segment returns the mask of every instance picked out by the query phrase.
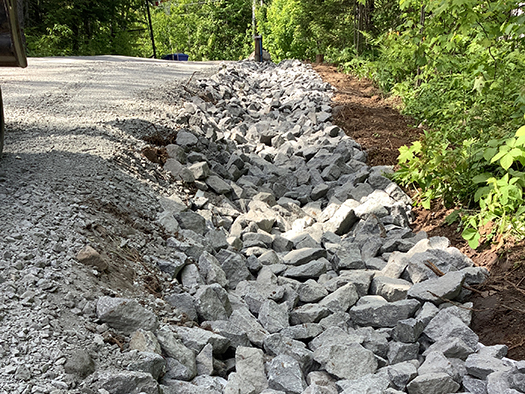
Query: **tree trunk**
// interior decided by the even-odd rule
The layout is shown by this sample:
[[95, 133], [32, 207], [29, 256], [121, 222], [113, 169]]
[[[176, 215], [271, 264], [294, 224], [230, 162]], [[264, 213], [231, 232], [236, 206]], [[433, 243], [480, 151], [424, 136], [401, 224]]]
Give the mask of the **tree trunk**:
[[[420, 30], [420, 34], [422, 33], [425, 21], [425, 5], [422, 5], [421, 9], [420, 18], [421, 29]], [[421, 73], [420, 66], [418, 66], [417, 69], [417, 76], [415, 85], [417, 87], [421, 86], [422, 81], [420, 77]]]

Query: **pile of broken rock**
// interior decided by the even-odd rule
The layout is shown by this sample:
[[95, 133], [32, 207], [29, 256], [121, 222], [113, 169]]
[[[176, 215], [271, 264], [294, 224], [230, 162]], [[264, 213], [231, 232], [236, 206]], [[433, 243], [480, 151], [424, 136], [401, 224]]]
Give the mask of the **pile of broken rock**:
[[[366, 153], [331, 122], [331, 86], [324, 84], [310, 67], [295, 61], [286, 61], [278, 65], [241, 62], [227, 65], [211, 78], [198, 81], [203, 94], [184, 104], [176, 119], [181, 126], [175, 143], [166, 147], [169, 156], [163, 168], [176, 179], [194, 186], [195, 193], [184, 197], [179, 193], [162, 199], [158, 222], [170, 235], [165, 244], [174, 251], [171, 258], [144, 256], [173, 283], [160, 302], [169, 303], [175, 313], [162, 319], [133, 299], [101, 296], [96, 305], [97, 321], [121, 333], [129, 343], [121, 370], [95, 370], [83, 383], [101, 393], [311, 394], [408, 393], [412, 394], [471, 393], [525, 393], [525, 363], [506, 359], [506, 346], [483, 346], [469, 326], [472, 312], [468, 297], [471, 286], [484, 282], [488, 274], [442, 238], [428, 238], [424, 232], [415, 234], [410, 230], [411, 200], [387, 175], [390, 168], [366, 166]], [[95, 368], [81, 352], [65, 364], [73, 374]]]

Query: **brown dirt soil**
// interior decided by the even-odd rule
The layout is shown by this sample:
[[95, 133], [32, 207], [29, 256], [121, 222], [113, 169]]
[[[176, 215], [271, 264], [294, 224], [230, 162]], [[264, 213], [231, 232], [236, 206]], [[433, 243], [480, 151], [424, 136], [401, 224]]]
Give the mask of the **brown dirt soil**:
[[[414, 208], [416, 219], [413, 224], [414, 231], [424, 230], [431, 236], [444, 236], [450, 239], [451, 244], [470, 257], [476, 265], [486, 267], [491, 273], [489, 280], [478, 288], [470, 299], [474, 303], [472, 327], [484, 345], [505, 344], [509, 347], [508, 357], [518, 360], [525, 359], [525, 243], [504, 245], [497, 250], [489, 245], [483, 250], [472, 250], [458, 232], [457, 224], [447, 225], [444, 218], [453, 211], [445, 208], [440, 204], [435, 204], [429, 211], [418, 207]], [[314, 68], [324, 80], [336, 88], [333, 111], [335, 123], [345, 130], [346, 134], [363, 146], [368, 153], [369, 165], [397, 165], [398, 148], [420, 138], [423, 130], [413, 126], [415, 121], [400, 114], [395, 108], [395, 102], [384, 97], [380, 90], [375, 87], [371, 81], [358, 79], [352, 76], [338, 72], [336, 67], [326, 64], [314, 64]]]

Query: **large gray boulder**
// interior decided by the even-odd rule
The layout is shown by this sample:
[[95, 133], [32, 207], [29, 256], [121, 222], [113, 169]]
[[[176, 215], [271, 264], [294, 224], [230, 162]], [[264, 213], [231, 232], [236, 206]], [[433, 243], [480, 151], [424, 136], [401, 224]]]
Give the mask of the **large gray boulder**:
[[368, 374], [373, 373], [377, 370], [378, 364], [374, 354], [359, 344], [355, 343], [347, 344], [333, 344], [319, 347], [314, 353], [314, 360], [318, 362], [327, 372], [336, 376], [340, 379], [348, 379], [350, 380], [357, 379]]
[[322, 248], [301, 248], [303, 249], [295, 250], [291, 251], [283, 257], [283, 262], [288, 265], [299, 266], [305, 264], [323, 257], [327, 256], [326, 250]]
[[232, 312], [229, 320], [232, 324], [238, 327], [245, 332], [250, 342], [259, 347], [263, 345], [265, 338], [270, 334], [260, 323], [253, 315], [248, 309], [240, 308]]
[[197, 327], [192, 328], [180, 326], [174, 326], [173, 329], [175, 333], [179, 336], [185, 346], [193, 350], [199, 354], [206, 345], [212, 345], [213, 353], [219, 355], [224, 353], [230, 345], [230, 340], [216, 333]]
[[291, 357], [298, 361], [303, 370], [307, 370], [312, 364], [313, 358], [313, 354], [310, 350], [306, 349], [306, 346], [303, 342], [291, 339], [284, 336], [280, 333], [276, 333], [267, 336], [264, 340], [264, 349], [268, 354], [275, 356], [283, 354]]
[[460, 318], [454, 315], [447, 308], [440, 311], [428, 324], [424, 330], [424, 334], [434, 342], [442, 340], [451, 340], [454, 338], [459, 338], [468, 346], [473, 350], [477, 349], [479, 338]]
[[337, 383], [339, 387], [343, 390], [341, 394], [360, 394], [379, 393], [384, 394], [390, 385], [390, 381], [387, 375], [381, 374], [368, 374], [357, 379], [351, 380], [344, 380]]
[[202, 286], [197, 290], [194, 297], [196, 310], [198, 315], [201, 320], [227, 320], [233, 311], [226, 291], [219, 284], [215, 283], [210, 285]]
[[221, 287], [225, 287], [229, 284], [225, 273], [221, 267], [218, 260], [214, 256], [209, 253], [205, 251], [201, 255], [198, 260], [197, 265], [199, 272], [201, 276], [204, 280], [206, 284], [218, 283]]
[[268, 364], [268, 379], [269, 387], [276, 390], [280, 390], [286, 393], [295, 394], [302, 394], [306, 387], [306, 384], [300, 364], [292, 357], [285, 355], [278, 355]]
[[[238, 325], [232, 323], [231, 321], [218, 320], [216, 321], [206, 321], [201, 324], [201, 327], [206, 330], [208, 330], [229, 340], [229, 346], [235, 348], [241, 346], [250, 347], [250, 342], [248, 336], [243, 328]], [[233, 312], [230, 318], [232, 318]]]
[[288, 308], [286, 304], [278, 304], [272, 300], [266, 300], [261, 306], [259, 313], [259, 320], [263, 327], [270, 333], [275, 333], [280, 331], [289, 326], [289, 319]]
[[410, 289], [407, 294], [409, 298], [414, 298], [422, 302], [430, 301], [436, 304], [440, 304], [448, 300], [452, 300], [458, 296], [461, 291], [463, 283], [465, 279], [465, 274], [460, 271], [452, 271], [439, 278], [427, 280], [413, 285]]
[[128, 369], [132, 371], [148, 373], [152, 375], [155, 380], [158, 380], [166, 371], [166, 362], [164, 358], [159, 354], [155, 353], [143, 352], [139, 352], [134, 360], [129, 364]]
[[197, 369], [195, 355], [194, 351], [186, 347], [174, 332], [168, 327], [164, 327], [155, 332], [163, 352], [167, 357], [167, 366], [168, 372], [165, 378], [168, 379], [183, 380], [188, 381], [197, 375]]
[[355, 285], [352, 283], [348, 283], [327, 296], [320, 301], [319, 300], [318, 306], [325, 307], [332, 312], [346, 312], [352, 306], [356, 303], [359, 298]]
[[398, 301], [406, 298], [408, 292], [411, 288], [412, 284], [406, 280], [387, 277], [389, 276], [376, 275], [373, 279], [371, 284], [370, 293], [381, 296], [390, 302]]
[[354, 211], [359, 205], [359, 204], [356, 200], [348, 200], [338, 208], [328, 221], [323, 224], [325, 231], [329, 231], [334, 233], [338, 235], [342, 235], [348, 233], [352, 227], [358, 220], [358, 219]]
[[111, 327], [123, 332], [128, 335], [139, 329], [154, 331], [158, 324], [156, 315], [143, 307], [135, 300], [122, 298], [114, 298], [105, 296], [100, 298], [97, 303], [97, 316], [101, 321], [106, 323]]
[[98, 379], [97, 386], [113, 394], [139, 394], [143, 393], [148, 394], [159, 394], [159, 384], [149, 373], [130, 371], [122, 371], [120, 372], [101, 372], [97, 377]]
[[363, 259], [359, 245], [352, 242], [346, 241], [341, 243], [340, 247], [336, 250], [335, 254], [332, 259], [332, 263], [333, 263], [336, 270], [342, 270], [365, 269], [365, 263]]
[[[259, 393], [268, 387], [268, 380], [265, 372], [264, 361], [264, 355], [262, 350], [249, 347], [238, 347], [235, 354], [236, 370], [239, 379], [247, 385], [252, 385], [256, 393]], [[250, 391], [243, 389], [241, 393], [248, 392]]]
[[395, 327], [398, 321], [411, 318], [420, 306], [420, 303], [416, 300], [412, 299], [410, 300], [404, 300], [388, 303], [390, 302], [375, 302], [367, 304], [357, 305], [350, 309], [350, 313], [354, 322], [362, 326], [383, 327]]

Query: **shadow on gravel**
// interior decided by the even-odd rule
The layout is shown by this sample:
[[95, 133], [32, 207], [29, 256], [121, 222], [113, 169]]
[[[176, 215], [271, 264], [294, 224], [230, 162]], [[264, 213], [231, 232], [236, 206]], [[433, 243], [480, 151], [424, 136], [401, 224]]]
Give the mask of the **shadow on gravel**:
[[165, 126], [142, 119], [136, 118], [127, 119], [108, 122], [104, 124], [117, 128], [123, 132], [137, 138], [156, 146], [165, 146], [169, 144], [175, 143], [177, 135], [178, 129], [174, 123], [174, 127]]

